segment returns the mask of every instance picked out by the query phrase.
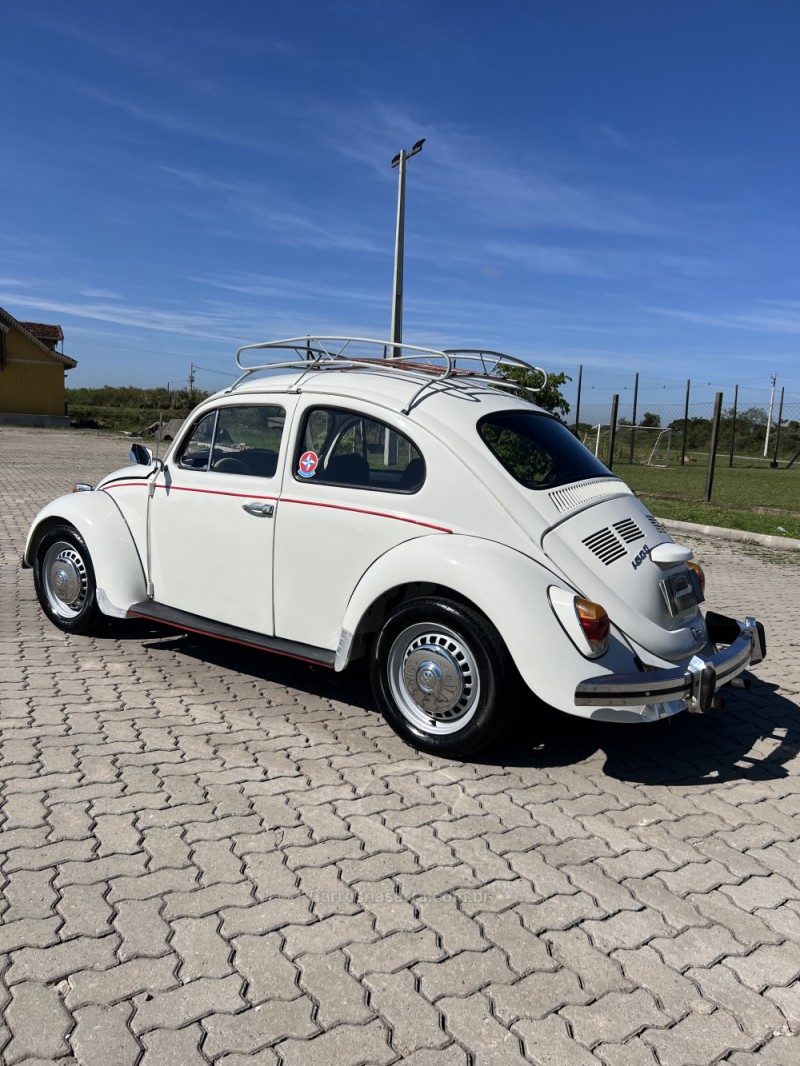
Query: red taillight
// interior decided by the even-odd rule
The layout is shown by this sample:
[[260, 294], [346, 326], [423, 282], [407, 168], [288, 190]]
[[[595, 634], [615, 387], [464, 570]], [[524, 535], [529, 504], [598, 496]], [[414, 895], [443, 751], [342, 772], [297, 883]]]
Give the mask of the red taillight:
[[687, 562], [688, 568], [696, 575], [701, 591], [704, 596], [705, 588], [705, 575], [703, 569], [698, 563], [691, 561]]
[[608, 644], [610, 629], [610, 620], [604, 608], [595, 602], [576, 596], [575, 603], [575, 610], [582, 629], [594, 655], [600, 655], [606, 651]]

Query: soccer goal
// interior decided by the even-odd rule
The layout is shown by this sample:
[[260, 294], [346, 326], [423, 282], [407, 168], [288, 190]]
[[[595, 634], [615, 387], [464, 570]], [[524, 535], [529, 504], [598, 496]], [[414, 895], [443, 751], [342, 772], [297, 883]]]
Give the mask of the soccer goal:
[[[669, 465], [672, 447], [672, 429], [659, 427], [634, 426], [627, 424], [617, 425], [614, 446], [614, 455], [613, 460], [615, 464], [625, 464], [646, 465], [654, 467], [665, 467]], [[583, 435], [583, 443], [597, 457], [604, 462], [608, 460], [610, 429], [609, 424], [601, 424], [593, 427]]]

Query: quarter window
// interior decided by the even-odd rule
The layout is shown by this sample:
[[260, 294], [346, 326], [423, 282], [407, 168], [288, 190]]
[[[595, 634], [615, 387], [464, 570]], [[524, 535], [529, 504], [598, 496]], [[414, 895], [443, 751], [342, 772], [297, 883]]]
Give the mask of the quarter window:
[[352, 411], [335, 408], [313, 408], [306, 414], [294, 461], [294, 475], [296, 480], [381, 491], [412, 493], [420, 489], [425, 477], [425, 464], [420, 452], [408, 438], [385, 424]]
[[209, 463], [217, 415], [216, 410], [202, 417], [195, 425], [179, 457], [179, 465], [184, 468], [199, 470], [207, 470]]

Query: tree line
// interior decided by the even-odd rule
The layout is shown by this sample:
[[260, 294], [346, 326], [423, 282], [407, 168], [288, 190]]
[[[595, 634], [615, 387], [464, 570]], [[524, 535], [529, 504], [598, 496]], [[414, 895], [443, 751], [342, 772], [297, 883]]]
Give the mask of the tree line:
[[65, 388], [65, 397], [67, 404], [84, 407], [122, 408], [130, 410], [141, 409], [156, 409], [184, 411], [192, 407], [209, 394], [200, 390], [186, 388], [173, 390], [164, 387], [147, 389], [131, 386], [115, 386], [105, 385], [101, 387], [89, 388]]

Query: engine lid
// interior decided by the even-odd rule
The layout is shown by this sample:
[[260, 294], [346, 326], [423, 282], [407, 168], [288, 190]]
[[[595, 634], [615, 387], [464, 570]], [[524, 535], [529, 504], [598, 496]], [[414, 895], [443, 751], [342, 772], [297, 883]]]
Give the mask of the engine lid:
[[663, 583], [675, 575], [685, 574], [687, 561], [692, 557], [691, 549], [674, 543], [664, 529], [635, 496], [625, 496], [600, 502], [575, 514], [548, 530], [542, 541], [543, 551], [574, 583], [584, 596], [604, 606], [614, 624], [658, 658], [677, 662], [699, 651], [707, 643], [705, 625], [697, 603], [691, 603], [676, 614], [671, 613]]

